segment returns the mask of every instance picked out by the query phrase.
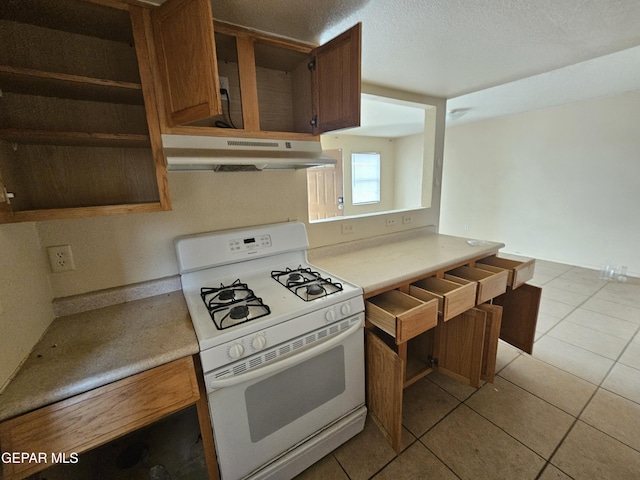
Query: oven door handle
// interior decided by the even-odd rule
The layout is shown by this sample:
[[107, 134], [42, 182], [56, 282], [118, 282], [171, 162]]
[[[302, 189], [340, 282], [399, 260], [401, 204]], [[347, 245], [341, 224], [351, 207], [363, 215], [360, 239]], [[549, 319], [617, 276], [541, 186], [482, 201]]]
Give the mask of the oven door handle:
[[362, 318], [347, 329], [331, 337], [325, 341], [308, 349], [287, 357], [281, 360], [256, 369], [251, 370], [246, 373], [231, 377], [217, 380], [212, 380], [208, 379], [206, 382], [207, 390], [210, 394], [213, 390], [229, 387], [274, 373], [286, 369], [312, 357], [329, 350], [334, 346], [342, 342], [343, 340], [362, 328], [364, 324], [364, 320]]

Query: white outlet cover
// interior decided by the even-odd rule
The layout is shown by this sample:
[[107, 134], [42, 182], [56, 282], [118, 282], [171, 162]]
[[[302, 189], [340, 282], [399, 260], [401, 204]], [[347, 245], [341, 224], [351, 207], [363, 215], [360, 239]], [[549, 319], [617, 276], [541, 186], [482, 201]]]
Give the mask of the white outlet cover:
[[75, 266], [70, 245], [62, 245], [58, 246], [52, 246], [47, 248], [47, 251], [52, 272], [56, 273], [61, 272], [75, 270]]

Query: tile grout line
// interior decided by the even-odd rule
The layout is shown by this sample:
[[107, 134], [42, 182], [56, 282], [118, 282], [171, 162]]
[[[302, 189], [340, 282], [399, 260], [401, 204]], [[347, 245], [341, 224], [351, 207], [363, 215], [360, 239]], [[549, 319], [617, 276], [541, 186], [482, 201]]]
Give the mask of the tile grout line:
[[[432, 383], [439, 388], [456, 399], [459, 403], [426, 431], [407, 446], [407, 448], [402, 450], [401, 454], [417, 441], [419, 442], [455, 475], [460, 478], [452, 469], [449, 465], [434, 452], [422, 441], [422, 437], [425, 435], [439, 424], [455, 411], [459, 409], [461, 405], [463, 405], [493, 425], [501, 431], [545, 461], [544, 465], [536, 478], [544, 471], [549, 461], [538, 453], [493, 422], [466, 404], [466, 402], [476, 394], [482, 387], [477, 388], [463, 400], [460, 400], [436, 383], [428, 379]], [[509, 365], [524, 353], [521, 350], [520, 353], [504, 365], [500, 370], [501, 372]], [[398, 455], [378, 471], [369, 479], [371, 479], [377, 475], [400, 455]], [[549, 459], [554, 455], [556, 450], [554, 450], [549, 457]], [[520, 388], [528, 393], [531, 393], [529, 392], [516, 385], [519, 389]], [[572, 424], [568, 431], [570, 431], [573, 425], [573, 422]], [[580, 305], [588, 300], [589, 297], [584, 301]], [[560, 443], [561, 444], [565, 437], [564, 436]], [[575, 306], [574, 310], [579, 307]], [[498, 371], [495, 375], [499, 375]], [[485, 382], [486, 385], [489, 382]], [[414, 435], [410, 432], [412, 436]]]
[[[605, 287], [608, 284], [606, 283], [597, 290], [590, 295], [584, 300], [577, 305], [567, 304], [563, 302], [558, 300], [553, 300], [573, 307], [573, 309], [558, 321], [555, 325], [545, 332], [537, 339], [535, 340], [534, 344], [544, 337], [559, 324], [567, 319], [567, 317], [581, 307], [586, 303]], [[561, 276], [570, 271], [574, 269], [572, 268], [566, 272], [539, 286], [544, 291], [544, 286], [557, 279]], [[553, 287], [565, 292], [570, 293], [576, 293], [569, 290], [564, 289], [557, 287]]]
[[[492, 424], [501, 431], [544, 460], [545, 462], [541, 469], [535, 478], [540, 479], [550, 463], [555, 468], [569, 476], [558, 467], [551, 463], [551, 459], [556, 455], [558, 451], [574, 428], [576, 424], [580, 421], [633, 450], [637, 450], [632, 447], [601, 430], [581, 420], [580, 417], [584, 412], [600, 389], [611, 392], [601, 386], [618, 363], [620, 359], [629, 347], [640, 330], [640, 325], [638, 325], [635, 332], [630, 337], [626, 344], [598, 384], [587, 381], [580, 377], [557, 366], [546, 362], [536, 357], [530, 356], [543, 363], [553, 368], [566, 373], [595, 386], [595, 389], [576, 416], [554, 405], [550, 402], [536, 395], [524, 388], [499, 375], [503, 371], [524, 353], [521, 351], [514, 357], [503, 365], [496, 375], [518, 388], [559, 410], [573, 417], [573, 420], [565, 433], [547, 459], [510, 434], [480, 413], [475, 410], [466, 403], [471, 398], [483, 387], [473, 390], [464, 400], [461, 400], [431, 379], [427, 378], [432, 384], [455, 399], [458, 403], [440, 419], [419, 436], [414, 435], [403, 423], [402, 427], [414, 438], [398, 453], [368, 478], [372, 479], [377, 476], [404, 453], [418, 442], [457, 478], [460, 478], [452, 469], [449, 465], [431, 450], [423, 441], [424, 436], [442, 422], [454, 412], [460, 408], [463, 404], [473, 412]], [[545, 336], [558, 325], [566, 320], [571, 322], [566, 318], [580, 308], [608, 285], [608, 283], [605, 283], [581, 302], [577, 305], [565, 304], [574, 308], [562, 318], [561, 317], [556, 325], [545, 332], [535, 341], [534, 345], [539, 340]], [[573, 267], [539, 286], [544, 289], [544, 285], [568, 273], [577, 267]], [[338, 459], [334, 456], [347, 478], [352, 479]], [[594, 354], [599, 355], [585, 348], [566, 342], [565, 343]], [[566, 289], [558, 288], [569, 293], [577, 293]], [[609, 300], [612, 303], [618, 303]]]
[[[567, 431], [551, 454], [535, 480], [539, 480], [549, 464], [550, 465], [567, 475], [569, 475], [551, 462], [551, 461], [576, 425], [582, 415], [600, 389], [602, 389], [608, 392], [610, 391], [603, 387], [602, 385], [615, 367], [619, 363], [620, 359], [633, 341], [633, 340], [640, 330], [640, 325], [636, 329], [636, 330], [607, 371], [600, 382], [596, 386], [594, 391], [578, 413]], [[598, 428], [583, 421], [586, 424], [605, 435], [635, 451], [637, 450], [618, 439], [601, 430]], [[605, 283], [602, 287], [595, 292], [579, 305], [575, 307], [571, 313], [581, 306], [603, 289], [609, 284]], [[560, 321], [564, 321], [569, 314]], [[548, 364], [556, 368], [560, 368], [550, 364]], [[611, 392], [612, 393], [616, 394], [615, 392]], [[590, 350], [582, 349], [588, 351]]]
[[[608, 376], [619, 361], [621, 357], [632, 342], [640, 327], [638, 327], [634, 333], [627, 342], [625, 346], [621, 351], [618, 356], [613, 362], [613, 363], [601, 380], [597, 385], [593, 384], [596, 388], [584, 405], [575, 417], [569, 413], [564, 412], [573, 417], [573, 420], [567, 431], [551, 453], [548, 459], [546, 459], [516, 438], [486, 417], [468, 405], [466, 405], [466, 401], [470, 398], [474, 396], [479, 389], [473, 392], [462, 402], [475, 413], [477, 414], [508, 435], [526, 448], [530, 450], [541, 458], [545, 459], [545, 463], [538, 474], [535, 478], [538, 480], [544, 472], [549, 464], [561, 471], [565, 474], [569, 476], [557, 466], [552, 464], [551, 460], [557, 452], [573, 429], [576, 424], [579, 420], [584, 411], [595, 396], [599, 389], [602, 388], [602, 385]], [[573, 306], [574, 308], [566, 315], [553, 327], [546, 332], [537, 339], [536, 342], [543, 337], [554, 328], [562, 322], [566, 320], [568, 316], [582, 306], [592, 298], [606, 286], [606, 283], [597, 290], [587, 297], [587, 298], [577, 305]], [[541, 398], [516, 384], [513, 383], [503, 377], [500, 377], [517, 387], [556, 408], [560, 408], [552, 404], [546, 400]], [[577, 378], [581, 378], [556, 366], [543, 361], [544, 360], [536, 359], [552, 367], [577, 377]], [[634, 449], [625, 443], [613, 437], [590, 425], [586, 424], [615, 440], [630, 448]], [[501, 371], [518, 358], [523, 353], [521, 353], [515, 357], [502, 368], [499, 370]], [[584, 350], [590, 351], [581, 347], [565, 342], [569, 345], [575, 346]], [[569, 293], [576, 293], [569, 291], [571, 290], [558, 289], [566, 291]], [[560, 277], [558, 276], [546, 283], [548, 283]], [[544, 284], [539, 287], [544, 289]], [[499, 371], [495, 374], [499, 376]], [[558, 410], [565, 411], [560, 409]]]

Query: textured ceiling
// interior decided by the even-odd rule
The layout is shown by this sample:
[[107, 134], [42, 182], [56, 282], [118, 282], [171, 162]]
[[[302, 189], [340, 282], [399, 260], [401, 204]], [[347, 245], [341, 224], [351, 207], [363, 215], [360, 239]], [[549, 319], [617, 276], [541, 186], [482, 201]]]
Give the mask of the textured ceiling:
[[362, 78], [367, 82], [450, 99], [447, 108], [470, 108], [468, 112], [459, 122], [523, 111], [575, 100], [640, 89], [640, 64], [636, 47], [640, 45], [640, 0], [326, 0], [314, 2], [299, 0], [211, 0], [215, 18], [315, 43], [322, 43], [358, 22], [363, 24], [362, 55]]

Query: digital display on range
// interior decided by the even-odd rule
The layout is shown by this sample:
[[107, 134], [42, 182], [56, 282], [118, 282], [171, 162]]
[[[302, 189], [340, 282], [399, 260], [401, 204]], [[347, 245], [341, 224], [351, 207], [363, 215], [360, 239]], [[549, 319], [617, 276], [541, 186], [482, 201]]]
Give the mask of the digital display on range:
[[270, 235], [267, 234], [254, 237], [233, 239], [228, 241], [229, 248], [232, 253], [239, 253], [243, 252], [248, 253], [255, 254], [258, 250], [272, 247]]

